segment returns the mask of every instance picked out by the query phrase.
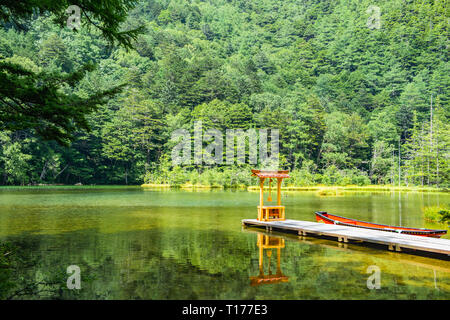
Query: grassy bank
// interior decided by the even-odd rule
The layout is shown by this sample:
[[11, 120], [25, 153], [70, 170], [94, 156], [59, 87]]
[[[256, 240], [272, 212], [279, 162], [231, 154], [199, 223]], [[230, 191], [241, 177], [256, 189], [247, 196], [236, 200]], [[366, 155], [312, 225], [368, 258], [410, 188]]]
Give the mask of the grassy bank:
[[[286, 186], [282, 187], [282, 191], [317, 191], [321, 195], [339, 195], [345, 192], [447, 192], [450, 190], [446, 189], [427, 187], [421, 187], [413, 186], [409, 187], [405, 186], [377, 185], [372, 185], [360, 186], [354, 185], [340, 186], [319, 185], [315, 186], [304, 186], [300, 187], [296, 186]], [[248, 189], [250, 191], [258, 191], [260, 186], [249, 186]]]
[[424, 216], [425, 220], [432, 222], [445, 223], [447, 222], [450, 223], [450, 212], [449, 208], [445, 205], [442, 205], [438, 206], [431, 206], [423, 208]]
[[[252, 191], [259, 191], [259, 186], [256, 185], [236, 184], [229, 186], [217, 184], [203, 184], [199, 183], [195, 184], [189, 183], [180, 184], [154, 183], [147, 183], [139, 186], [133, 185], [47, 185], [25, 186], [0, 186], [0, 190], [20, 190], [27, 189], [31, 190], [62, 189], [113, 189], [132, 188], [167, 189], [205, 190], [212, 189], [234, 189]], [[339, 194], [343, 192], [429, 192], [443, 192], [448, 193], [449, 189], [444, 188], [422, 187], [414, 186], [408, 187], [404, 186], [376, 185], [357, 186], [357, 185], [338, 186], [328, 185], [304, 186], [294, 186], [288, 185], [282, 187], [282, 191], [294, 191], [299, 192], [316, 191], [320, 194], [324, 195]]]
[[162, 184], [158, 184], [148, 183], [146, 184], [142, 184], [141, 186], [142, 188], [161, 189], [173, 188], [175, 189], [196, 190], [220, 189], [243, 189], [243, 190], [247, 189], [247, 185], [236, 185], [232, 187], [225, 187], [227, 186], [212, 184], [214, 185], [196, 184], [187, 183], [179, 185]]
[[[341, 186], [334, 186], [319, 185], [315, 186], [283, 186], [281, 191], [296, 191], [300, 192], [309, 191], [316, 191], [323, 195], [334, 194], [338, 194], [345, 191], [370, 192], [449, 192], [449, 190], [430, 187], [414, 187], [416, 186], [408, 187], [404, 186], [376, 185], [359, 186], [355, 185]], [[192, 189], [245, 189], [248, 191], [259, 191], [259, 186], [255, 186], [237, 185], [230, 187], [219, 185], [215, 185], [193, 184], [188, 183], [179, 185], [161, 184], [142, 184], [141, 187], [146, 188], [169, 188]]]

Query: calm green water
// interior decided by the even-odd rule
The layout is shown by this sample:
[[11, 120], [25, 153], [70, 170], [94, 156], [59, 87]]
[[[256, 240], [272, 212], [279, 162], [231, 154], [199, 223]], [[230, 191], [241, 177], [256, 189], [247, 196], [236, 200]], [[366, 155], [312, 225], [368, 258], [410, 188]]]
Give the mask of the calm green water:
[[[259, 248], [257, 244], [259, 232], [241, 228], [241, 218], [255, 218], [259, 194], [245, 191], [211, 191], [199, 192], [177, 191], [152, 191], [139, 188], [97, 188], [0, 189], [0, 241], [7, 241], [20, 248], [20, 254], [32, 262], [16, 272], [10, 280], [20, 287], [21, 281], [46, 283], [59, 279], [59, 287], [66, 287], [66, 268], [71, 265], [78, 265], [81, 270], [81, 290], [56, 289], [42, 284], [40, 293], [32, 296], [23, 295], [16, 298], [109, 299], [450, 299], [450, 262], [350, 244], [344, 248], [334, 241], [311, 238], [299, 240], [294, 237], [274, 234], [271, 243], [285, 243], [280, 249], [280, 268], [287, 281], [257, 285], [251, 285], [251, 278], [259, 275]], [[320, 197], [313, 193], [287, 193], [283, 195], [287, 218], [314, 221], [314, 211], [323, 210], [359, 219], [387, 224], [420, 227], [443, 228], [442, 226], [424, 223], [421, 207], [450, 202], [449, 194], [395, 193], [358, 193], [337, 197]], [[269, 262], [273, 275], [277, 270], [277, 249], [263, 251], [263, 271], [268, 274]], [[367, 289], [368, 266], [377, 266], [380, 271], [380, 289]]]

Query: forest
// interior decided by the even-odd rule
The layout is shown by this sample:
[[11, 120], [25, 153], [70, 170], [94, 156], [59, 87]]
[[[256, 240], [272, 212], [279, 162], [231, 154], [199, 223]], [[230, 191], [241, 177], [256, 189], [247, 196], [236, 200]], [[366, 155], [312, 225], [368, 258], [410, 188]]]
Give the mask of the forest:
[[[280, 131], [280, 168], [291, 170], [294, 185], [370, 185], [434, 186], [445, 189], [450, 186], [449, 156], [450, 124], [449, 4], [444, 0], [388, 0], [384, 1], [352, 0], [257, 0], [149, 0], [145, 1], [126, 1], [126, 14], [115, 20], [111, 17], [104, 23], [117, 21], [121, 25], [112, 24], [113, 38], [101, 28], [88, 28], [84, 25], [77, 31], [57, 23], [68, 18], [48, 11], [37, 12], [15, 24], [0, 13], [0, 185], [82, 184], [87, 185], [155, 183], [177, 185], [185, 183], [231, 186], [252, 184], [249, 172], [251, 165], [192, 165], [173, 166], [170, 157], [174, 143], [170, 134], [181, 127], [192, 132], [195, 121], [202, 121], [203, 129], [216, 128], [223, 132], [227, 129], [274, 128]], [[373, 12], [367, 9], [374, 5], [380, 8], [379, 26], [375, 28], [368, 23]], [[99, 19], [95, 13], [81, 16], [81, 21]], [[131, 30], [131, 38], [124, 38], [119, 30]], [[30, 99], [30, 104], [15, 103], [17, 99]], [[34, 88], [42, 83], [48, 84], [43, 91]], [[26, 86], [33, 89], [27, 92], [18, 89]], [[115, 39], [125, 45], [114, 45]]]

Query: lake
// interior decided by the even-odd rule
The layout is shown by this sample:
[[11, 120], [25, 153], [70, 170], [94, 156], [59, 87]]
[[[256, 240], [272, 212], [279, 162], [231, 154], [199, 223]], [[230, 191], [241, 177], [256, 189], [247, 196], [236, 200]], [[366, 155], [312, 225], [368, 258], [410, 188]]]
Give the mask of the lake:
[[[334, 241], [307, 237], [303, 239], [275, 233], [270, 236], [261, 231], [241, 228], [241, 219], [256, 218], [259, 192], [223, 191], [144, 190], [139, 187], [50, 187], [45, 188], [0, 188], [0, 241], [8, 242], [19, 248], [17, 253], [26, 263], [7, 279], [20, 289], [20, 283], [37, 284], [37, 293], [30, 295], [22, 293], [12, 298], [40, 299], [47, 298], [70, 299], [450, 299], [450, 261], [393, 252], [355, 244], [344, 245]], [[314, 211], [322, 210], [358, 219], [385, 224], [443, 229], [444, 225], [425, 223], [421, 209], [425, 206], [449, 203], [450, 195], [442, 193], [377, 193], [361, 192], [332, 197], [322, 197], [314, 192], [284, 192], [282, 200], [288, 219], [315, 221]], [[66, 286], [67, 268], [74, 265], [80, 268], [81, 289], [69, 290]], [[369, 288], [374, 271], [379, 275], [379, 288]], [[271, 244], [272, 248], [261, 250], [257, 241]]]

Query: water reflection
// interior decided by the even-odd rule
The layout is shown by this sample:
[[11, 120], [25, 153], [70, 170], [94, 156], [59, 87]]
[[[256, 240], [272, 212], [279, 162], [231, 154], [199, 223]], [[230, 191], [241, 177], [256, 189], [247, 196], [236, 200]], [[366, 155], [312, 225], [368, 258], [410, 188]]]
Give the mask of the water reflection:
[[[243, 218], [251, 217], [258, 194], [222, 191], [207, 193], [117, 191], [98, 192], [17, 192], [12, 194], [0, 191], [0, 243], [9, 242], [18, 248], [7, 257], [17, 257], [21, 264], [13, 264], [14, 269], [10, 271], [0, 268], [0, 299], [156, 299], [203, 299], [207, 300], [226, 299], [259, 300], [273, 299], [450, 299], [450, 261], [441, 260], [378, 249], [353, 243], [340, 243], [326, 239], [252, 230], [245, 228], [245, 232], [238, 232]], [[315, 210], [327, 210], [344, 213], [361, 220], [371, 220], [387, 224], [399, 224], [398, 194], [361, 194], [345, 197], [320, 199], [313, 193], [301, 193], [286, 199], [290, 219], [311, 221]], [[420, 207], [437, 204], [436, 195], [426, 195], [423, 201], [420, 195], [410, 194], [407, 199], [402, 195], [402, 225], [432, 227], [424, 223]], [[69, 265], [78, 265], [81, 270], [81, 290], [68, 290], [66, 283], [68, 276], [66, 270]], [[369, 290], [367, 286], [367, 268], [374, 265], [381, 270], [381, 290]]]
[[[345, 297], [359, 297], [365, 299], [447, 299], [450, 291], [450, 261], [431, 257], [392, 252], [358, 244], [343, 244], [327, 239], [299, 236], [291, 234], [269, 234], [253, 228], [244, 228], [245, 232], [256, 234], [259, 263], [259, 275], [250, 277], [250, 287], [257, 287], [262, 290], [261, 284], [280, 283], [286, 283], [281, 285], [263, 287], [272, 291], [277, 290], [278, 294], [289, 292], [288, 296], [294, 296], [298, 299], [323, 297], [341, 299]], [[375, 266], [379, 268], [381, 277], [381, 290], [371, 290], [366, 284], [371, 274], [367, 272], [369, 266]], [[334, 294], [322, 292], [323, 288], [333, 288]]]
[[[258, 276], [254, 276], [250, 277], [250, 286], [257, 286], [263, 284], [271, 284], [283, 282], [288, 282], [289, 278], [282, 273], [281, 268], [281, 249], [285, 247], [285, 240], [282, 238], [274, 237], [261, 233], [257, 233], [257, 244], [259, 252], [259, 272]], [[276, 271], [274, 275], [272, 272], [271, 266], [271, 262], [272, 254], [274, 249], [276, 249]], [[265, 264], [264, 261], [265, 256], [267, 259], [267, 266], [268, 272], [266, 275], [264, 269]]]

